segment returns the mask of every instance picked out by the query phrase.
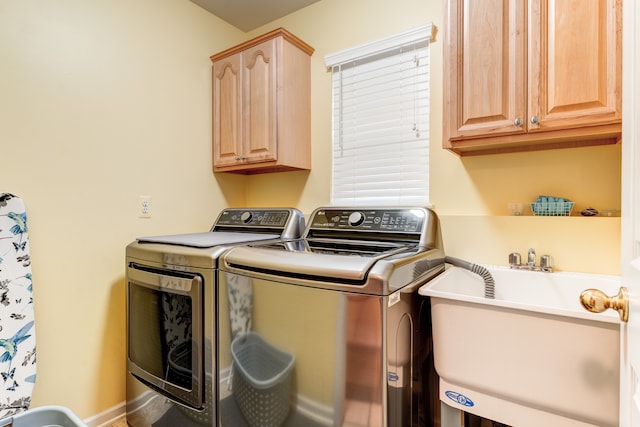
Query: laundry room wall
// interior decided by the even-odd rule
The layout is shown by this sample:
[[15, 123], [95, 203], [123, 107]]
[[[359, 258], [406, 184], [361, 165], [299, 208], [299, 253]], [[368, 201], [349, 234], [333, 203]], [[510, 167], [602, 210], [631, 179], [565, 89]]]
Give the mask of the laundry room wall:
[[[431, 201], [441, 220], [446, 254], [485, 264], [506, 265], [509, 253], [516, 251], [524, 253], [532, 246], [540, 254], [552, 254], [558, 270], [619, 274], [620, 218], [616, 217], [533, 217], [528, 210], [523, 217], [509, 217], [508, 202], [522, 202], [526, 207], [540, 195], [551, 195], [565, 197], [575, 201], [577, 210], [590, 206], [611, 210], [620, 210], [620, 145], [462, 158], [442, 148], [443, 62], [443, 43], [441, 31], [430, 48], [431, 62], [431, 173]], [[316, 49], [312, 59], [312, 172], [295, 172], [249, 177], [247, 188], [247, 203], [256, 206], [271, 202], [296, 206], [309, 214], [313, 208], [330, 202], [331, 162], [331, 74], [324, 65], [325, 55], [431, 22], [442, 29], [444, 9], [442, 0], [401, 0], [390, 2], [383, 0], [324, 0], [253, 31], [250, 37], [280, 26], [287, 28]]]
[[[212, 176], [211, 157], [211, 54], [242, 40], [245, 34], [187, 0], [114, 0], [104, 1], [66, 0], [51, 2], [35, 0], [2, 0], [0, 4], [0, 189], [22, 196], [27, 208], [32, 263], [37, 340], [38, 375], [32, 406], [57, 403], [70, 407], [83, 419], [120, 404], [125, 400], [125, 319], [124, 264], [125, 246], [137, 236], [208, 230], [220, 210], [228, 205], [243, 206], [246, 202], [243, 180], [233, 175]], [[152, 196], [152, 218], [139, 219], [139, 195]]]

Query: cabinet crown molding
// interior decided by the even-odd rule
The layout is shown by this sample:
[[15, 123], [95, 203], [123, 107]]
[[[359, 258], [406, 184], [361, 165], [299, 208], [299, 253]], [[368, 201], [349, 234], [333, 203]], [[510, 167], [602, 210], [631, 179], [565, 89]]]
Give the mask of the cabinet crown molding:
[[311, 56], [315, 49], [305, 42], [284, 28], [278, 28], [274, 30], [220, 52], [211, 56], [210, 59], [213, 62], [232, 55], [262, 43], [265, 41], [278, 37], [282, 37], [289, 42], [304, 52]]

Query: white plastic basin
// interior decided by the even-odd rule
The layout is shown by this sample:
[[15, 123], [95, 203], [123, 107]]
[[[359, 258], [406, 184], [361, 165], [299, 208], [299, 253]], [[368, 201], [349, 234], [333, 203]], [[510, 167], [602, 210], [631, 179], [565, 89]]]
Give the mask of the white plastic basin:
[[567, 426], [617, 426], [619, 393], [619, 319], [616, 312], [593, 314], [583, 309], [579, 302], [579, 293], [588, 288], [597, 288], [610, 295], [616, 294], [620, 286], [620, 277], [574, 273], [545, 273], [516, 270], [500, 267], [488, 267], [495, 280], [495, 300], [484, 299], [484, 283], [480, 277], [464, 269], [452, 267], [422, 287], [419, 292], [431, 300], [435, 367], [440, 379], [440, 400], [450, 406], [510, 425], [521, 427], [547, 425], [556, 427]]
[[52, 405], [39, 407], [22, 412], [12, 417], [6, 419], [0, 420], [0, 426], [25, 427], [88, 427], [76, 414], [66, 407]]

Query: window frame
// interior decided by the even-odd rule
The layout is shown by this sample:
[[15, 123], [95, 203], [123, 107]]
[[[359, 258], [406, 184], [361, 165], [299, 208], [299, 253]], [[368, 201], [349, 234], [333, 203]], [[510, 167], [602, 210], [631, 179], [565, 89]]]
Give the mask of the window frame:
[[[429, 85], [429, 45], [434, 39], [436, 28], [429, 22], [428, 24], [325, 56], [325, 64], [332, 73], [332, 142], [331, 205], [414, 205], [429, 206], [429, 106], [430, 102]], [[345, 177], [345, 170], [351, 167], [339, 161], [338, 151], [342, 151], [343, 137], [341, 132], [347, 113], [343, 112], [343, 107], [349, 103], [341, 97], [348, 92], [341, 85], [347, 69], [360, 67], [365, 70], [367, 64], [386, 61], [390, 58], [405, 58], [414, 47], [421, 46], [426, 63], [423, 68], [417, 67], [415, 73], [425, 72], [424, 81], [417, 78], [408, 95], [417, 98], [419, 89], [426, 92], [426, 99], [421, 99], [422, 117], [412, 119], [423, 121], [416, 134], [423, 132], [422, 136], [418, 135], [420, 147], [411, 146], [412, 142], [406, 142], [402, 133], [407, 132], [406, 124], [398, 131], [392, 123], [387, 130], [401, 132], [384, 143], [392, 148], [404, 146], [408, 150], [419, 150], [421, 163], [411, 157], [411, 151], [407, 151], [409, 178], [404, 178], [404, 163], [395, 166], [398, 170], [392, 173], [392, 179], [386, 180], [386, 171], [382, 172], [383, 166], [364, 167], [364, 180], [357, 184], [358, 175], [348, 171], [352, 176]], [[363, 152], [363, 158], [377, 154], [370, 154], [366, 141], [359, 142], [361, 135], [355, 135], [348, 142], [351, 153], [347, 155], [347, 161], [355, 159], [356, 164], [360, 159]], [[409, 109], [408, 102], [403, 101], [398, 114]], [[376, 184], [381, 186], [379, 193], [387, 194], [378, 199]], [[407, 82], [409, 78], [405, 76], [392, 83]], [[405, 181], [409, 183], [409, 190], [401, 190]], [[392, 185], [397, 185], [397, 194], [388, 195], [396, 189]], [[366, 117], [367, 113], [362, 113], [367, 121], [376, 118]], [[371, 188], [371, 195], [367, 192], [366, 187]], [[389, 169], [389, 162], [386, 162], [385, 169]]]

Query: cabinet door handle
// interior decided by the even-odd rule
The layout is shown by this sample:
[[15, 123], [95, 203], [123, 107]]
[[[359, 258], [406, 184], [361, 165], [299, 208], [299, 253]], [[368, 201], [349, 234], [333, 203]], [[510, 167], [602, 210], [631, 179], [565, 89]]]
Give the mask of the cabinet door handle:
[[523, 122], [522, 118], [519, 117], [514, 120], [514, 125], [517, 127], [521, 127], [523, 123]]
[[532, 116], [530, 120], [531, 123], [535, 125], [539, 123], [539, 117], [537, 116]]

